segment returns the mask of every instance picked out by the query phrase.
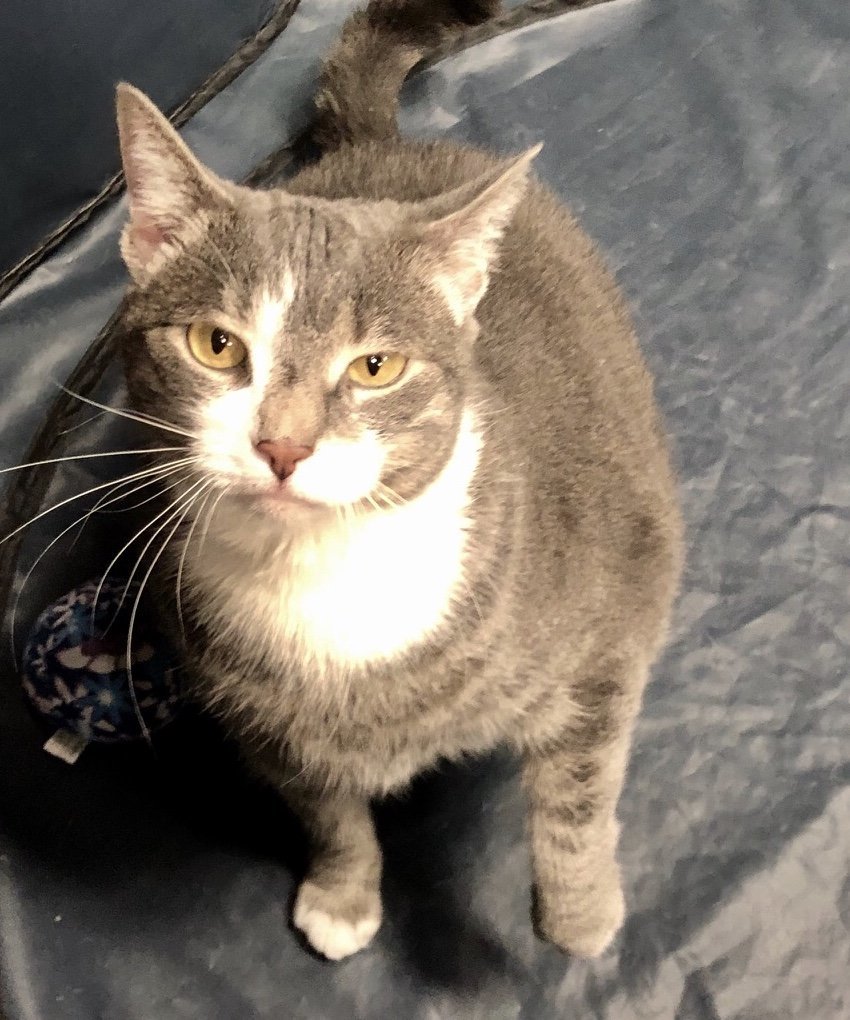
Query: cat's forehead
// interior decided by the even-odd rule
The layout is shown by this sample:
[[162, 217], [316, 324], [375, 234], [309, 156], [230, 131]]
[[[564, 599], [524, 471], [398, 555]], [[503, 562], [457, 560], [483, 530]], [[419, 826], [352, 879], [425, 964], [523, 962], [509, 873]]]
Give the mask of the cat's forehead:
[[308, 200], [280, 193], [253, 192], [218, 222], [211, 223], [206, 235], [199, 242], [203, 251], [202, 266], [215, 269], [216, 278], [212, 285], [217, 306], [235, 322], [254, 323], [259, 315], [266, 325], [276, 317], [284, 319], [290, 338], [299, 332], [309, 338], [323, 337], [332, 347], [349, 340], [355, 323], [348, 311], [355, 298], [360, 308], [375, 305], [379, 310], [405, 303], [405, 287], [400, 287], [387, 244], [405, 217], [403, 206], [394, 202]]
[[276, 315], [286, 314], [309, 326], [326, 329], [334, 303], [332, 295], [340, 296], [363, 241], [347, 218], [327, 203], [321, 205], [277, 195], [257, 193], [216, 224], [212, 224], [202, 244], [208, 248], [205, 263], [210, 264], [209, 250], [222, 252], [230, 273], [219, 274], [219, 298], [222, 310], [242, 320], [254, 320], [259, 313], [267, 324]]
[[319, 347], [335, 351], [359, 340], [366, 320], [383, 325], [391, 321], [409, 331], [422, 322], [421, 305], [414, 292], [421, 290], [391, 255], [389, 241], [406, 213], [400, 203], [305, 199], [284, 193], [240, 190], [234, 201], [207, 216], [197, 234], [159, 275], [153, 285], [140, 294], [138, 309], [144, 322], [186, 324], [200, 318], [242, 334], [249, 345], [255, 337], [268, 349]]

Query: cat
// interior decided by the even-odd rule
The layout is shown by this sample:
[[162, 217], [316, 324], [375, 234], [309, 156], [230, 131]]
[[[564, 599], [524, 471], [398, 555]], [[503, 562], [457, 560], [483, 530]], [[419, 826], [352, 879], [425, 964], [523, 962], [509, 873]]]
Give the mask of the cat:
[[164, 619], [180, 644], [193, 698], [225, 723], [255, 775], [277, 789], [304, 822], [313, 856], [294, 903], [293, 922], [317, 952], [336, 961], [367, 946], [381, 925], [381, 859], [369, 802], [395, 792], [434, 763], [507, 745], [520, 753], [527, 792], [537, 931], [565, 951], [593, 957], [609, 945], [624, 919], [615, 815], [634, 720], [651, 664], [664, 642], [682, 563], [682, 528], [666, 439], [624, 302], [591, 243], [559, 201], [530, 175], [538, 147], [509, 158], [448, 142], [401, 140], [396, 125], [397, 93], [427, 46], [497, 13], [495, 0], [375, 0], [347, 21], [322, 70], [313, 138], [323, 153], [283, 187], [254, 190], [224, 181], [200, 164], [150, 100], [127, 84], [119, 85], [116, 110], [130, 209], [120, 248], [131, 278], [123, 324], [123, 362], [132, 407], [178, 428], [189, 462], [165, 522], [171, 529], [155, 573]]

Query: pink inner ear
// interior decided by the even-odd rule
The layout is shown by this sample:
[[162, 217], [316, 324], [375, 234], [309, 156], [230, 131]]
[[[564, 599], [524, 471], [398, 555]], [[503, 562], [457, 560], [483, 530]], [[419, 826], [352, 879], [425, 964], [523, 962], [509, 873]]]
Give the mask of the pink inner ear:
[[132, 243], [141, 257], [151, 257], [169, 238], [168, 232], [147, 213], [131, 213], [131, 231]]

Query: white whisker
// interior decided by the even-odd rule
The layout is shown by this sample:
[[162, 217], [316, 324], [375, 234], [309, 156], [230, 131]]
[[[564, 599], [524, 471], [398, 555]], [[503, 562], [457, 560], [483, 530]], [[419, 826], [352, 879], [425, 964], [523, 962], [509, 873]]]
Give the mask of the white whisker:
[[[119, 412], [135, 415], [145, 423], [161, 425], [176, 430], [179, 426], [168, 420], [157, 416], [150, 413], [124, 407], [117, 408], [110, 405], [104, 405], [113, 412]], [[193, 439], [197, 438], [193, 433], [192, 436]]]
[[[102, 510], [103, 507], [123, 499], [144, 488], [158, 483], [167, 477], [181, 470], [181, 465], [174, 467], [167, 465], [162, 467], [161, 471], [139, 485], [120, 495], [114, 499], [108, 498], [115, 489], [131, 483], [121, 481], [117, 483], [115, 487], [98, 500], [90, 510], [78, 520], [82, 521], [82, 526], [71, 546], [71, 550], [75, 546], [80, 537], [87, 522], [97, 512], [116, 513], [121, 511], [114, 511]], [[175, 486], [171, 485], [162, 490], [157, 490], [149, 497], [134, 506], [138, 506], [155, 499], [164, 491]], [[186, 473], [187, 478], [191, 475], [191, 471]], [[135, 507], [124, 508], [128, 510]]]
[[[94, 508], [79, 517], [64, 529], [54, 538], [44, 548], [29, 568], [23, 579], [15, 597], [10, 617], [10, 635], [13, 660], [17, 657], [15, 646], [15, 632], [18, 607], [24, 590], [33, 572], [48, 552], [67, 534], [80, 523], [84, 526], [93, 512]], [[102, 498], [97, 504], [107, 505], [125, 498], [136, 491], [159, 481], [160, 477], [158, 476], [143, 482], [128, 492], [112, 496], [104, 503]], [[74, 540], [74, 545], [79, 537], [78, 534]]]
[[99, 409], [153, 427], [157, 427], [188, 438], [197, 441], [198, 437], [190, 432], [150, 415], [104, 404], [76, 393], [63, 386], [59, 386], [63, 391], [81, 401]]
[[97, 413], [70, 427], [59, 432], [58, 435], [63, 436], [69, 434], [74, 431], [85, 426], [103, 415], [104, 412], [97, 412]]
[[197, 496], [189, 501], [178, 520], [153, 558], [139, 586], [129, 620], [126, 650], [126, 664], [128, 685], [135, 714], [145, 740], [148, 745], [152, 747], [151, 736], [141, 712], [135, 692], [132, 676], [132, 637], [137, 613], [145, 586], [150, 577], [157, 562], [191, 508]]
[[397, 510], [402, 507], [408, 502], [390, 487], [382, 482], [378, 482], [378, 494], [383, 495], [384, 500]]
[[185, 451], [184, 447], [173, 447], [148, 448], [128, 450], [110, 451], [84, 454], [79, 454], [47, 459], [23, 464], [0, 469], [1, 474], [33, 467], [90, 459], [132, 455], [137, 454], [173, 452]]
[[[1, 545], [12, 538], [23, 530], [48, 514], [90, 494], [102, 491], [115, 485], [117, 480], [112, 480], [96, 485], [82, 492], [66, 498], [40, 512], [5, 536], [0, 541]], [[155, 467], [146, 469], [125, 477], [124, 481], [128, 481], [148, 477], [161, 471], [162, 467]], [[193, 463], [197, 458], [188, 458], [184, 461], [172, 462], [172, 466], [184, 463]]]
[[203, 529], [200, 541], [198, 545], [197, 556], [200, 556], [210, 527], [213, 516], [222, 498], [229, 490], [233, 486], [225, 486], [219, 495], [214, 501], [208, 514]]
[[176, 602], [177, 614], [181, 632], [185, 636], [182, 603], [182, 579], [185, 562], [191, 540], [214, 489], [209, 489], [204, 497], [198, 512], [191, 525], [184, 544], [178, 567], [175, 584], [176, 592]]
[[[103, 510], [99, 508], [95, 508], [99, 513], [110, 514], [127, 513], [137, 509], [142, 506], [155, 500], [159, 496], [185, 482], [191, 477], [192, 471], [190, 470], [183, 475], [175, 482], [155, 492], [151, 495], [128, 507], [112, 510]], [[165, 476], [175, 473], [179, 468], [165, 472]]]
[[[188, 495], [202, 483], [203, 479], [191, 487], [189, 491], [174, 501], [136, 532], [111, 560], [102, 576], [97, 588], [92, 608], [92, 620], [94, 620], [99, 597], [106, 579], [113, 567], [127, 550], [149, 529], [165, 516], [169, 515], [164, 523], [153, 534], [145, 546], [133, 569], [130, 574], [115, 611], [115, 615], [107, 630], [111, 626], [122, 606], [132, 582], [135, 572], [148, 548], [156, 537], [179, 511]], [[178, 507], [174, 514], [169, 513]]]
[[[311, 768], [315, 765], [315, 759], [311, 760], [307, 760], [301, 769], [296, 773], [280, 783], [279, 789], [282, 789], [299, 778]], [[273, 742], [274, 738], [272, 736], [271, 740], [267, 741], [269, 744]]]
[[[152, 534], [142, 550], [130, 574], [118, 607], [120, 609], [131, 585], [136, 572], [140, 565], [146, 553], [157, 537], [180, 512], [184, 506], [191, 506], [195, 498], [200, 496], [214, 481], [205, 476], [193, 485], [179, 498], [171, 503], [168, 509], [176, 508]], [[149, 523], [135, 536], [139, 538], [150, 525]], [[156, 522], [157, 516], [151, 524]]]

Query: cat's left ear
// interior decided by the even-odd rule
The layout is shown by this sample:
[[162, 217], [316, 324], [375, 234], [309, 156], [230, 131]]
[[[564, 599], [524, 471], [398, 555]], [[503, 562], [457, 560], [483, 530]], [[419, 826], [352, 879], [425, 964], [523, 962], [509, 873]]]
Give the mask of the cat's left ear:
[[226, 202], [221, 182], [197, 160], [166, 118], [144, 94], [125, 82], [117, 87], [116, 107], [122, 160], [128, 193], [130, 218], [122, 236], [121, 247], [124, 260], [131, 275], [137, 283], [143, 284], [162, 266], [163, 260], [175, 251], [174, 244], [205, 226], [204, 211]]
[[419, 240], [427, 254], [427, 270], [431, 283], [442, 294], [456, 323], [460, 325], [471, 317], [487, 289], [491, 267], [497, 255], [500, 240], [527, 186], [530, 165], [543, 147], [538, 144], [507, 164], [471, 183], [439, 197], [426, 204], [430, 220], [419, 235]]

